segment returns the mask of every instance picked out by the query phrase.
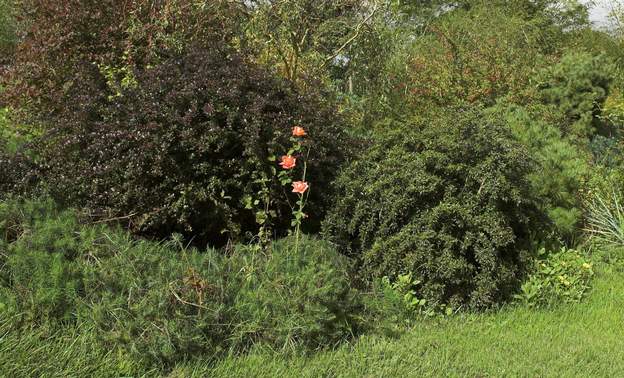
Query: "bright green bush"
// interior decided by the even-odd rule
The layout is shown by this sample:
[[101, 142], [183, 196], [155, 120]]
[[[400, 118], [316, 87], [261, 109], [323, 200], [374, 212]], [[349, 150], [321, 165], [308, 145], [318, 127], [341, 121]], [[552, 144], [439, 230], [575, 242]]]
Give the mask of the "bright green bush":
[[563, 56], [559, 63], [541, 71], [537, 78], [540, 98], [543, 103], [553, 106], [562, 114], [561, 122], [558, 126], [564, 135], [571, 135], [576, 137], [587, 138], [595, 134], [601, 127], [599, 119], [604, 104], [608, 96], [614, 70], [614, 66], [605, 55], [595, 56], [588, 53], [576, 53], [572, 52]]
[[[276, 348], [292, 348], [300, 344], [314, 349], [334, 344], [357, 332], [359, 320], [357, 316], [360, 306], [356, 293], [351, 287], [348, 275], [349, 264], [346, 258], [336, 253], [334, 249], [329, 243], [305, 237], [301, 242], [298, 253], [294, 254], [294, 238], [289, 238], [274, 242], [267, 258], [262, 256], [252, 265], [247, 284], [243, 286], [236, 297], [235, 308], [241, 319], [237, 322], [240, 326], [235, 330], [234, 337], [251, 340], [257, 339], [267, 341]], [[250, 254], [250, 250], [242, 250], [242, 254]], [[255, 263], [259, 265], [254, 271]]]
[[590, 288], [591, 279], [594, 274], [592, 264], [577, 251], [564, 248], [555, 253], [547, 253], [543, 248], [540, 252], [541, 258], [536, 260], [534, 269], [522, 286], [520, 293], [515, 296], [517, 300], [531, 307], [541, 307], [554, 305], [560, 303], [573, 303], [581, 301]]
[[452, 307], [467, 305], [474, 308], [488, 307], [507, 298], [517, 288], [525, 266], [525, 252], [533, 234], [540, 230], [536, 225], [540, 218], [529, 181], [529, 174], [533, 168], [532, 160], [523, 147], [514, 141], [509, 130], [502, 120], [479, 112], [457, 109], [432, 120], [385, 124], [384, 129], [394, 130], [379, 138], [364, 155], [344, 170], [337, 181], [338, 193], [335, 205], [324, 223], [325, 234], [345, 253], [359, 259], [362, 273], [369, 278], [388, 276], [391, 280], [410, 271], [421, 283], [416, 295], [435, 305], [448, 304]]
[[300, 241], [299, 253], [295, 255], [292, 240], [277, 241], [266, 253], [247, 247], [237, 247], [227, 255], [215, 250], [202, 251], [182, 249], [180, 237], [164, 243], [132, 240], [127, 234], [100, 226], [83, 225], [73, 212], [60, 210], [50, 201], [0, 201], [0, 307], [11, 321], [10, 327], [15, 333], [25, 327], [78, 327], [95, 336], [102, 347], [121, 353], [125, 353], [146, 366], [167, 365], [194, 357], [211, 359], [229, 351], [242, 352], [257, 343], [267, 344], [274, 348], [318, 348], [332, 345], [355, 334], [358, 329], [358, 300], [350, 284], [347, 260], [326, 243], [306, 237]]
[[548, 216], [554, 227], [555, 237], [560, 237], [570, 242], [578, 238], [583, 217], [582, 204], [580, 193], [589, 177], [591, 172], [591, 154], [571, 138], [566, 136], [554, 125], [548, 122], [548, 115], [544, 115], [540, 110], [533, 111], [520, 107], [509, 107], [504, 109], [507, 124], [511, 129], [516, 139], [526, 147], [538, 165], [537, 169], [533, 170], [529, 176], [533, 193], [541, 198], [542, 209]]

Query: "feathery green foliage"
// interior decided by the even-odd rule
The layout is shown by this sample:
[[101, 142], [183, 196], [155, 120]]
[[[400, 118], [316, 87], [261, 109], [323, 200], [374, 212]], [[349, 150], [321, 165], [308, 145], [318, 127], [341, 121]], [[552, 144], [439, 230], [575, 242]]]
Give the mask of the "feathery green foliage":
[[573, 138], [564, 136], [559, 129], [548, 121], [549, 114], [547, 109], [528, 110], [522, 107], [512, 106], [508, 107], [502, 106], [495, 111], [504, 111], [507, 123], [514, 135], [528, 150], [533, 159], [537, 162], [537, 167], [529, 174], [533, 193], [541, 198], [540, 202], [542, 209], [548, 216], [553, 226], [554, 238], [560, 237], [567, 241], [572, 242], [579, 237], [582, 220], [582, 204], [580, 193], [589, 177], [591, 172], [591, 154], [583, 149]]
[[589, 138], [600, 130], [599, 117], [606, 99], [609, 93], [614, 67], [607, 57], [602, 55], [593, 56], [588, 53], [570, 53], [563, 56], [559, 63], [542, 71], [537, 78], [540, 98], [543, 103], [554, 106], [563, 116], [558, 126], [565, 135], [570, 135], [580, 138]]
[[83, 225], [72, 211], [61, 210], [50, 201], [0, 202], [0, 306], [3, 316], [9, 320], [6, 332], [18, 333], [34, 327], [55, 331], [67, 328], [88, 330], [97, 345], [128, 356], [142, 366], [167, 366], [192, 357], [211, 359], [230, 351], [241, 352], [259, 343], [286, 350], [314, 349], [331, 345], [354, 335], [358, 328], [358, 300], [348, 278], [348, 262], [326, 243], [310, 238], [303, 238], [297, 255], [291, 239], [276, 242], [266, 254], [241, 247], [227, 255], [211, 250], [202, 252], [182, 248], [179, 239], [163, 243], [132, 240], [127, 234], [99, 226]]

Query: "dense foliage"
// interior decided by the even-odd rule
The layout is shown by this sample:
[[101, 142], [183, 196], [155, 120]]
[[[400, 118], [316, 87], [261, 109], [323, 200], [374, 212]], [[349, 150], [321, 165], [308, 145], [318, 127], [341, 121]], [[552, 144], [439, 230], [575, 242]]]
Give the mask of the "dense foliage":
[[571, 242], [578, 237], [582, 219], [582, 208], [581, 191], [587, 188], [585, 184], [591, 175], [591, 155], [586, 144], [584, 146], [572, 137], [566, 136], [555, 124], [549, 123], [548, 116], [549, 112], [539, 108], [533, 111], [520, 107], [513, 107], [501, 106], [497, 111], [503, 111], [507, 122], [517, 140], [521, 142], [528, 150], [533, 158], [538, 163], [538, 168], [531, 172], [530, 179], [533, 193], [542, 199], [541, 203], [542, 211], [546, 213], [554, 227], [552, 231], [555, 238], [560, 237]]
[[489, 306], [511, 294], [521, 278], [531, 234], [536, 232], [537, 211], [528, 180], [532, 167], [530, 158], [522, 147], [513, 141], [509, 131], [500, 120], [480, 113], [458, 109], [452, 116], [441, 116], [435, 120], [405, 122], [404, 126], [388, 125], [399, 130], [380, 140], [365, 154], [343, 171], [337, 182], [338, 190], [336, 203], [325, 223], [325, 230], [344, 252], [360, 259], [367, 275], [396, 277], [400, 274], [410, 272], [422, 283], [418, 294], [431, 302], [456, 306], [467, 304], [475, 308]]
[[298, 254], [293, 253], [292, 240], [282, 240], [265, 253], [254, 253], [242, 246], [227, 257], [213, 250], [201, 252], [182, 248], [177, 240], [161, 244], [131, 240], [127, 235], [98, 226], [84, 226], [71, 211], [61, 211], [50, 201], [9, 201], [0, 203], [0, 265], [0, 309], [14, 331], [35, 325], [52, 327], [77, 326], [93, 330], [99, 344], [118, 349], [147, 364], [167, 364], [193, 357], [213, 358], [225, 352], [245, 350], [257, 343], [267, 343], [276, 348], [296, 349], [300, 347], [316, 348], [332, 344], [349, 337], [357, 331], [356, 311], [359, 306], [347, 276], [347, 262], [326, 243], [312, 239], [304, 239]]
[[[101, 88], [86, 87], [83, 93], [74, 93], [80, 100], [55, 117], [50, 118], [54, 128], [43, 136], [37, 147], [45, 163], [46, 176], [56, 197], [72, 204], [79, 204], [112, 218], [128, 217], [137, 231], [162, 236], [175, 232], [196, 236], [196, 241], [208, 241], [219, 244], [257, 230], [255, 213], [243, 200], [265, 189], [271, 194], [274, 226], [279, 233], [289, 226], [289, 199], [274, 174], [277, 165], [275, 157], [286, 152], [292, 125], [304, 125], [309, 132], [310, 153], [308, 171], [320, 189], [329, 183], [337, 166], [345, 154], [344, 135], [330, 105], [317, 97], [299, 94], [286, 83], [274, 78], [264, 70], [254, 67], [235, 55], [226, 56], [214, 50], [198, 49], [165, 61], [152, 68], [135, 71], [133, 84], [118, 96]], [[318, 219], [322, 213], [322, 190], [310, 196], [312, 213]]]
[[9, 112], [5, 109], [0, 109], [0, 198], [13, 193], [25, 193], [34, 187], [37, 179], [37, 167], [32, 157], [24, 147], [25, 138], [17, 133], [17, 128], [13, 126], [9, 120]]
[[558, 64], [545, 69], [538, 76], [539, 97], [542, 102], [554, 106], [561, 115], [558, 126], [565, 135], [572, 135], [578, 138], [589, 138], [598, 132], [606, 132], [599, 122], [599, 117], [602, 112], [602, 108], [607, 98], [612, 80], [613, 65], [603, 56], [592, 56], [586, 53], [564, 55]]
[[9, 102], [28, 112], [21, 115], [31, 122], [45, 122], [48, 116], [60, 111], [77, 96], [76, 91], [91, 83], [94, 76], [106, 75], [114, 83], [131, 80], [132, 69], [136, 67], [143, 68], [155, 63], [190, 43], [216, 47], [228, 46], [234, 36], [240, 12], [237, 5], [227, 1], [196, 2], [191, 0], [171, 0], [152, 3], [116, 0], [100, 0], [79, 1], [73, 0], [51, 1], [25, 0], [16, 3], [19, 20], [18, 27], [22, 36], [15, 55], [15, 59], [6, 78], [10, 84], [5, 95]]
[[536, 261], [532, 272], [523, 284], [519, 294], [514, 297], [529, 307], [541, 307], [557, 305], [563, 303], [572, 303], [582, 301], [591, 287], [590, 282], [594, 273], [592, 264], [577, 251], [564, 248], [554, 253], [548, 253], [544, 250], [540, 250], [541, 258]]
[[17, 41], [17, 30], [15, 17], [14, 4], [14, 0], [0, 0], [0, 75], [3, 71], [2, 66], [10, 61], [13, 55]]
[[[274, 233], [280, 236], [289, 225], [290, 202], [295, 202], [284, 192], [275, 175], [276, 158], [288, 151], [288, 135], [293, 126], [302, 125], [310, 132], [309, 172], [318, 188], [326, 187], [350, 147], [344, 144], [344, 129], [333, 105], [332, 96], [321, 88], [311, 88], [305, 93], [296, 90], [293, 84], [274, 77], [269, 70], [252, 63], [247, 56], [232, 49], [240, 7], [229, 2], [213, 2], [207, 8], [193, 2], [181, 0], [150, 6], [133, 2], [128, 8], [115, 1], [100, 3], [65, 1], [56, 3], [24, 2], [23, 7], [30, 7], [21, 25], [27, 32], [9, 76], [5, 98], [17, 108], [14, 115], [41, 136], [31, 143], [39, 159], [46, 184], [54, 197], [64, 203], [88, 208], [94, 216], [128, 221], [131, 229], [142, 234], [163, 237], [175, 232], [215, 245], [224, 244], [227, 240], [253, 236], [258, 230], [256, 205], [261, 193], [271, 198], [271, 203], [264, 206]], [[317, 224], [323, 213], [326, 193], [314, 190], [310, 199], [310, 214]]]
[[[0, 335], [11, 343], [26, 334], [24, 346], [54, 341], [54, 354], [70, 339], [69, 351], [103, 352], [116, 375], [183, 375], [194, 359], [210, 365], [215, 359], [252, 350], [307, 351], [330, 347], [364, 332], [397, 335], [408, 325], [430, 330], [431, 319], [508, 304], [526, 309], [582, 300], [590, 289], [594, 270], [616, 260], [609, 251], [624, 244], [623, 178], [624, 174], [624, 41], [619, 27], [606, 32], [590, 25], [588, 7], [579, 0], [342, 0], [332, 1], [294, 0], [165, 0], [153, 2], [112, 0], [0, 0]], [[0, 342], [0, 366], [8, 346]], [[614, 6], [613, 21], [623, 12]]]

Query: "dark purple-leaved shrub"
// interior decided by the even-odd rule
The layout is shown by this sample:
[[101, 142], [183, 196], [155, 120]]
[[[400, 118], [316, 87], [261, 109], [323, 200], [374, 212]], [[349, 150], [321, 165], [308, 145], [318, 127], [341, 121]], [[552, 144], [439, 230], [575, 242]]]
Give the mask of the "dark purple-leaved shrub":
[[308, 177], [311, 184], [310, 219], [318, 220], [322, 216], [328, 185], [344, 155], [345, 138], [334, 109], [325, 96], [299, 93], [293, 86], [234, 54], [215, 49], [196, 47], [170, 57], [152, 67], [133, 70], [130, 81], [122, 89], [110, 87], [99, 73], [83, 71], [80, 84], [74, 85], [73, 99], [62, 110], [49, 118], [50, 127], [35, 147], [45, 163], [43, 168], [47, 182], [54, 196], [68, 204], [87, 207], [97, 216], [127, 221], [132, 230], [161, 238], [175, 231], [194, 237], [196, 241], [221, 244], [228, 240], [252, 235], [259, 230], [255, 215], [262, 204], [253, 203], [265, 189], [271, 197], [271, 229], [278, 235], [290, 227], [291, 207], [297, 198], [275, 178], [274, 168], [279, 168], [271, 157], [286, 153], [292, 126], [305, 126], [309, 135]]

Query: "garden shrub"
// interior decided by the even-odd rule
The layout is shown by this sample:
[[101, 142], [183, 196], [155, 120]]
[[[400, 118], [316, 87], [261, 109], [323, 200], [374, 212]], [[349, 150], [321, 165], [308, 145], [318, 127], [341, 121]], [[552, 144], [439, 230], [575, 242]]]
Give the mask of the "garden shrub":
[[581, 193], [590, 177], [591, 169], [591, 154], [587, 145], [584, 146], [572, 137], [563, 135], [557, 126], [550, 123], [544, 109], [531, 109], [515, 106], [503, 107], [506, 120], [516, 139], [526, 147], [538, 165], [538, 169], [533, 170], [529, 176], [534, 194], [541, 198], [542, 209], [548, 216], [554, 228], [555, 236], [571, 243], [579, 237], [583, 216]]
[[38, 181], [38, 171], [36, 163], [24, 144], [24, 138], [14, 134], [7, 118], [8, 112], [4, 109], [0, 109], [0, 199], [14, 193], [19, 193], [24, 194], [34, 189]]
[[57, 207], [51, 201], [29, 201], [22, 203], [12, 200], [0, 202], [0, 264], [4, 267], [0, 271], [0, 302], [10, 301], [13, 305], [7, 307], [5, 302], [6, 311], [21, 315], [20, 322], [29, 325], [38, 325], [51, 320], [57, 322], [71, 321], [73, 311], [81, 290], [81, 268], [74, 260], [80, 249], [77, 243], [84, 242], [82, 248], [88, 251], [90, 240], [83, 240], [75, 235], [77, 223], [76, 218], [73, 214], [58, 211]]
[[28, 124], [34, 126], [46, 121], [48, 116], [64, 109], [66, 105], [79, 101], [75, 92], [89, 86], [95, 91], [105, 88], [92, 83], [94, 78], [103, 78], [104, 83], [113, 87], [131, 82], [133, 68], [144, 68], [158, 63], [162, 57], [169, 57], [172, 51], [178, 51], [192, 43], [201, 46], [228, 46], [234, 37], [241, 14], [241, 6], [226, 0], [215, 0], [208, 3], [191, 0], [174, 0], [152, 3], [117, 0], [64, 0], [52, 1], [24, 0], [18, 1], [2, 0], [13, 5], [21, 34], [13, 61], [6, 77], [0, 77], [7, 85], [6, 99], [16, 108], [22, 110]]
[[582, 300], [591, 287], [591, 279], [594, 274], [592, 264], [576, 250], [562, 248], [559, 252], [549, 253], [542, 249], [539, 254], [540, 258], [535, 261], [535, 267], [522, 286], [520, 292], [515, 297], [518, 301], [530, 307], [543, 307], [555, 305], [561, 303], [575, 303]]
[[163, 237], [175, 232], [194, 237], [196, 243], [224, 244], [227, 239], [236, 239], [257, 234], [256, 209], [244, 199], [258, 200], [261, 192], [268, 191], [273, 202], [270, 207], [273, 231], [280, 236], [289, 226], [291, 210], [288, 197], [275, 174], [277, 163], [274, 157], [287, 153], [292, 126], [301, 124], [309, 133], [306, 142], [309, 147], [308, 174], [313, 186], [310, 197], [310, 219], [320, 219], [323, 213], [326, 189], [348, 149], [344, 132], [329, 100], [323, 100], [318, 96], [298, 93], [289, 83], [275, 78], [265, 70], [251, 65], [234, 53], [228, 55], [216, 49], [193, 48], [181, 55], [167, 59], [151, 68], [134, 71], [133, 83], [118, 96], [98, 86], [75, 93], [77, 101], [56, 117], [49, 117], [54, 127], [38, 141], [37, 148], [42, 157], [46, 179], [54, 196], [66, 203], [91, 209], [95, 214], [111, 218], [126, 217], [131, 220], [133, 231]]
[[572, 52], [563, 56], [559, 63], [543, 70], [537, 75], [539, 97], [543, 103], [553, 106], [558, 112], [562, 113], [562, 119], [558, 126], [564, 135], [571, 135], [578, 138], [591, 138], [596, 132], [603, 131], [600, 121], [603, 106], [608, 96], [614, 69], [613, 63], [604, 55], [594, 56], [588, 53], [580, 53]]
[[[359, 301], [355, 291], [351, 286], [349, 278], [349, 264], [347, 258], [337, 253], [329, 243], [308, 237], [302, 239], [296, 255], [293, 237], [273, 242], [268, 257], [260, 257], [258, 270], [249, 272], [251, 284], [246, 284], [236, 296], [235, 311], [243, 317], [238, 323], [242, 326], [235, 331], [235, 337], [265, 340], [277, 348], [291, 348], [301, 343], [313, 349], [333, 345], [356, 333], [359, 321], [357, 315], [360, 309]], [[243, 252], [249, 254], [249, 250]]]
[[519, 102], [525, 101], [524, 94], [534, 67], [541, 67], [549, 63], [546, 54], [548, 48], [556, 48], [557, 43], [545, 44], [544, 39], [549, 37], [551, 30], [539, 22], [535, 14], [528, 17], [517, 10], [512, 10], [513, 4], [508, 3], [495, 5], [489, 2], [473, 2], [466, 8], [459, 7], [449, 12], [440, 11], [440, 16], [426, 26], [424, 31], [415, 38], [410, 34], [403, 43], [404, 47], [398, 49], [388, 60], [388, 90], [382, 98], [388, 97], [390, 102], [387, 112], [393, 111], [405, 104], [408, 110], [420, 113], [425, 108], [455, 106], [463, 104], [493, 105], [499, 97], [510, 96]]
[[488, 307], [509, 297], [518, 285], [524, 269], [528, 243], [539, 229], [537, 225], [541, 218], [528, 179], [533, 167], [532, 160], [523, 147], [514, 141], [508, 128], [501, 119], [478, 112], [458, 109], [432, 120], [386, 124], [382, 129], [393, 130], [378, 138], [370, 150], [343, 170], [337, 181], [337, 199], [324, 224], [324, 232], [344, 253], [359, 258], [363, 275], [370, 277], [388, 276], [391, 280], [409, 272], [422, 283], [416, 294], [433, 305], [449, 304], [453, 308], [464, 304], [474, 308]]
[[59, 327], [78, 327], [94, 336], [100, 345], [116, 352], [129, 354], [131, 358], [146, 365], [169, 366], [176, 362], [196, 357], [211, 359], [228, 352], [242, 352], [259, 342], [274, 347], [303, 349], [330, 346], [353, 335], [358, 329], [358, 299], [349, 283], [348, 262], [326, 243], [310, 238], [300, 239], [299, 254], [294, 254], [293, 239], [278, 241], [265, 252], [254, 248], [237, 246], [226, 255], [216, 250], [185, 249], [179, 236], [162, 243], [133, 240], [128, 234], [97, 225], [83, 225], [72, 211], [61, 210], [50, 201], [7, 201], [0, 203], [1, 233], [0, 307], [11, 321], [9, 328], [16, 332], [25, 327], [44, 326], [53, 330]]
[[[282, 235], [289, 224], [290, 202], [294, 202], [274, 178], [275, 156], [286, 153], [291, 126], [300, 125], [309, 131], [311, 152], [308, 168], [315, 188], [326, 188], [349, 147], [343, 143], [345, 133], [331, 95], [322, 91], [311, 78], [304, 94], [292, 84], [257, 66], [241, 38], [240, 23], [251, 5], [222, 0], [205, 3], [188, 0], [175, 0], [154, 4], [114, 0], [42, 2], [28, 0], [19, 2], [20, 27], [24, 35], [19, 42], [15, 59], [5, 81], [7, 88], [2, 97], [15, 109], [15, 117], [41, 137], [31, 142], [52, 195], [60, 202], [89, 210], [101, 218], [122, 220], [139, 234], [164, 238], [174, 232], [181, 233], [198, 243], [224, 244], [229, 239], [238, 240], [257, 234], [256, 215], [260, 193], [274, 200], [269, 210], [273, 235]], [[311, 190], [309, 229], [316, 229], [324, 211], [325, 190]]]
[[502, 109], [515, 137], [529, 149], [540, 167], [531, 174], [531, 180], [535, 193], [543, 199], [544, 210], [552, 221], [557, 235], [570, 245], [574, 244], [581, 235], [583, 216], [582, 193], [586, 187], [596, 163], [611, 165], [618, 165], [618, 143], [613, 125], [602, 117], [603, 108], [610, 89], [613, 66], [606, 56], [594, 56], [579, 51], [565, 54], [558, 63], [539, 72], [536, 78], [538, 84], [536, 96], [539, 102], [530, 103], [524, 107], [510, 105], [502, 100], [495, 109]]

